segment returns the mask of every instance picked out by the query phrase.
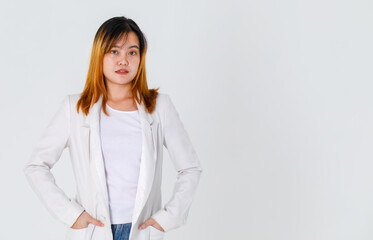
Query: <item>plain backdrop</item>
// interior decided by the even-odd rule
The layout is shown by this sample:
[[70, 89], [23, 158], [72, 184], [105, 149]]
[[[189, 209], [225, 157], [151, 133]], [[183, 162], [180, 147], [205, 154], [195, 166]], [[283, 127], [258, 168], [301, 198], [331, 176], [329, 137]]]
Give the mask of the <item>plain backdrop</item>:
[[[297, 0], [262, 0], [114, 1], [23, 1], [0, 1], [1, 126], [0, 179], [1, 198], [0, 239], [64, 240], [66, 227], [49, 213], [29, 186], [23, 173], [23, 168], [39, 138], [65, 95], [82, 92], [85, 82], [93, 39], [98, 27], [109, 18], [116, 16], [126, 16], [138, 23], [148, 39], [147, 70], [149, 88], [161, 87], [159, 91], [170, 95], [200, 158], [204, 170], [186, 225], [166, 233], [165, 240], [223, 240], [227, 239], [268, 240], [367, 240], [373, 238], [373, 67], [373, 2], [366, 0]], [[67, 148], [52, 171], [59, 186], [70, 196], [75, 194], [75, 182], [72, 172]], [[177, 175], [165, 150], [163, 185], [163, 203], [169, 201]]]

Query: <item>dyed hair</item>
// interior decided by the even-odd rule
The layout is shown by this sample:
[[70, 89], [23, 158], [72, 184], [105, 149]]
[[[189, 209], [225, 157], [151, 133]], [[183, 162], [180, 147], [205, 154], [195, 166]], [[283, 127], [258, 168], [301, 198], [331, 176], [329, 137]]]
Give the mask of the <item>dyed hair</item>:
[[[144, 102], [146, 109], [151, 114], [155, 108], [156, 102], [157, 92], [159, 88], [155, 89], [148, 89], [145, 67], [145, 59], [147, 48], [147, 41], [144, 35], [136, 23], [131, 19], [122, 16], [109, 19], [100, 26], [95, 36], [93, 43], [89, 67], [86, 81], [83, 92], [81, 94], [76, 106], [78, 114], [80, 108], [84, 114], [88, 115], [91, 107], [98, 101], [101, 94], [103, 94], [102, 104], [102, 108], [105, 114], [109, 116], [106, 110], [106, 103], [108, 98], [108, 94], [105, 79], [103, 72], [103, 60], [104, 56], [115, 44], [119, 40], [124, 36], [127, 38], [129, 32], [134, 32], [138, 37], [140, 45], [140, 61], [137, 73], [133, 80], [131, 82], [132, 86], [131, 89], [133, 97], [133, 100], [139, 103]], [[139, 96], [137, 96], [137, 91], [139, 92]]]

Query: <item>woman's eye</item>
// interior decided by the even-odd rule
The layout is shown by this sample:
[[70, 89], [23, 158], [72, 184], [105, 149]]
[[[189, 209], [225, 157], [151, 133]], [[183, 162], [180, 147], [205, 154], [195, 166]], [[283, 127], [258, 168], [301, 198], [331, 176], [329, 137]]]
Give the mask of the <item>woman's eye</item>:
[[[132, 55], [134, 55], [137, 53], [133, 51], [129, 53]], [[134, 54], [132, 54], [132, 53], [133, 53]]]
[[[116, 54], [118, 52], [115, 50], [110, 50], [112, 51], [110, 52]], [[116, 53], [114, 53], [114, 52], [115, 52]]]

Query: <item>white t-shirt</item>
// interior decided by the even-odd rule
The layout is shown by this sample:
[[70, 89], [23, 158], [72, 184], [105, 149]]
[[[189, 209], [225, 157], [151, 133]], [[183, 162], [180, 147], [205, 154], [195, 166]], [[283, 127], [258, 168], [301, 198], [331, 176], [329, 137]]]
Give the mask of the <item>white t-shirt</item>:
[[100, 127], [101, 143], [104, 160], [107, 186], [109, 196], [110, 216], [112, 224], [121, 224], [131, 222], [134, 208], [141, 160], [142, 146], [142, 132], [138, 110], [132, 111], [120, 111], [112, 108], [106, 104], [107, 110], [110, 116], [104, 114], [102, 108], [100, 115]]

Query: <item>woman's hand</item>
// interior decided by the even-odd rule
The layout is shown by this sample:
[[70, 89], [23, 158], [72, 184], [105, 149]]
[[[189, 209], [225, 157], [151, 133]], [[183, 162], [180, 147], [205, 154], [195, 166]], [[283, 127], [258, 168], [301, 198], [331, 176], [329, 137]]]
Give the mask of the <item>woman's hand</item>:
[[153, 226], [153, 227], [158, 229], [159, 230], [163, 232], [165, 232], [163, 228], [151, 217], [149, 218], [144, 222], [140, 225], [138, 229], [143, 229], [149, 226]]
[[100, 221], [96, 219], [91, 216], [84, 210], [83, 212], [78, 218], [71, 228], [76, 229], [78, 229], [87, 228], [89, 223], [91, 223], [98, 226], [104, 226], [104, 224]]

